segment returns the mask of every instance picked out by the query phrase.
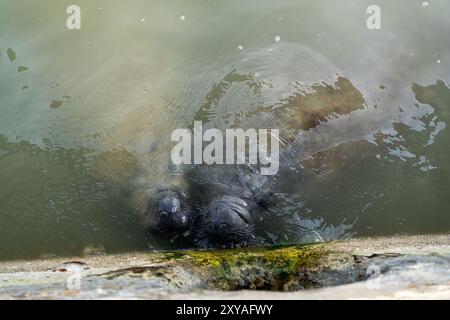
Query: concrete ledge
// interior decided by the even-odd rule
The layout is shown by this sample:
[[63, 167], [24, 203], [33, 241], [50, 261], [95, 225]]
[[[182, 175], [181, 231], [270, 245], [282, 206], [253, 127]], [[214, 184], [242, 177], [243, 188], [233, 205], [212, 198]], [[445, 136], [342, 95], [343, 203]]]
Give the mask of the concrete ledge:
[[105, 255], [23, 261], [0, 262], [0, 298], [7, 299], [301, 299], [450, 299], [450, 234], [423, 236], [400, 236], [385, 238], [371, 238], [340, 241], [303, 246], [201, 251], [145, 252], [111, 255]]

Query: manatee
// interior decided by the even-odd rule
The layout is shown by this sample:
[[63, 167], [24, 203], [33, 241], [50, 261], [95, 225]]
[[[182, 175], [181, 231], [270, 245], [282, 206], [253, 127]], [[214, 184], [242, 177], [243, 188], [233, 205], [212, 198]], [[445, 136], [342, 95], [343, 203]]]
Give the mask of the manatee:
[[[362, 207], [329, 208], [341, 203], [343, 197], [331, 196], [341, 185], [346, 172], [370, 158], [376, 161], [390, 155], [384, 139], [390, 134], [380, 130], [402, 131], [392, 125], [396, 121], [401, 123], [416, 122], [417, 109], [412, 99], [410, 107], [399, 111], [397, 105], [412, 93], [407, 89], [397, 98], [398, 90], [377, 92], [370, 91], [374, 84], [362, 81], [360, 76], [350, 79], [340, 74], [338, 69], [323, 56], [301, 45], [283, 42], [252, 52], [241, 53], [236, 59], [217, 66], [205, 65], [204, 69], [191, 71], [188, 81], [182, 83], [181, 90], [171, 92], [151, 109], [150, 123], [143, 124], [144, 112], [133, 113], [124, 129], [119, 132], [130, 140], [138, 140], [139, 151], [138, 164], [144, 168], [132, 178], [133, 187], [131, 201], [140, 218], [151, 247], [227, 247], [257, 244], [302, 242], [304, 230], [332, 229], [330, 238], [337, 238], [351, 230], [353, 224], [345, 222], [349, 209], [357, 211]], [[195, 121], [203, 121], [204, 126], [223, 130], [227, 128], [280, 128], [281, 154], [280, 172], [274, 177], [260, 177], [257, 169], [250, 166], [213, 166], [203, 165], [183, 167], [173, 175], [166, 164], [171, 147], [169, 137], [173, 129], [191, 127]], [[416, 94], [416, 100], [431, 105], [440, 104], [439, 95], [433, 90], [415, 85], [412, 89]], [[303, 199], [319, 202], [311, 216], [306, 216], [312, 206]], [[354, 186], [353, 194], [366, 192], [366, 185]], [[388, 102], [375, 100], [379, 94], [385, 95]], [[393, 140], [393, 147], [402, 146], [405, 142]], [[124, 175], [115, 175], [115, 181], [125, 180]], [[365, 98], [381, 107], [366, 104]], [[359, 85], [365, 93], [365, 97], [360, 93]], [[443, 83], [436, 88], [443, 91]], [[103, 172], [111, 172], [109, 165]]]
[[174, 186], [162, 187], [145, 200], [146, 205], [142, 210], [142, 224], [152, 243], [156, 243], [160, 246], [181, 247], [229, 247], [244, 246], [257, 243], [254, 231], [255, 222], [258, 218], [258, 214], [264, 211], [263, 193], [255, 187], [259, 185], [263, 187], [267, 182], [265, 177], [260, 176], [254, 172], [255, 168], [248, 166], [201, 165], [186, 169], [182, 176], [184, 189]]
[[[308, 177], [308, 168], [302, 167], [299, 149], [301, 145], [296, 142], [300, 133], [311, 129], [334, 118], [348, 114], [363, 107], [364, 100], [358, 90], [345, 78], [337, 77], [333, 85], [318, 84], [311, 86], [312, 90], [307, 93], [292, 95], [276, 105], [259, 111], [264, 114], [270, 113], [271, 127], [280, 128], [281, 132], [282, 148], [280, 158], [280, 170], [276, 176], [261, 176], [257, 166], [245, 165], [194, 165], [184, 169], [182, 176], [183, 189], [170, 188], [159, 191], [149, 200], [143, 226], [154, 237], [169, 237], [172, 243], [178, 237], [178, 245], [192, 247], [236, 247], [263, 244], [268, 242], [267, 234], [261, 231], [261, 225], [268, 225], [279, 231], [289, 229], [287, 221], [283, 221], [283, 217], [270, 214], [270, 209], [284, 207], [283, 196], [292, 191]], [[194, 120], [199, 119], [205, 120], [204, 110], [199, 110]]]
[[[170, 243], [185, 247], [231, 247], [257, 244], [302, 242], [300, 233], [305, 229], [314, 230], [334, 223], [327, 220], [307, 221], [308, 225], [304, 227], [301, 214], [308, 211], [303, 202], [305, 198], [325, 202], [342, 184], [346, 172], [370, 159], [384, 159], [390, 152], [384, 139], [389, 136], [389, 131], [399, 131], [394, 122], [414, 122], [417, 112], [414, 106], [405, 111], [390, 106], [377, 108], [376, 93], [371, 92], [369, 84], [359, 81], [358, 85], [365, 89], [367, 98], [376, 105], [369, 106], [359, 89], [351, 80], [340, 74], [338, 69], [324, 57], [310, 49], [298, 44], [282, 43], [244, 54], [240, 60], [228, 63], [214, 81], [209, 69], [191, 78], [191, 85], [195, 90], [204, 92], [203, 99], [189, 100], [192, 95], [186, 95], [186, 102], [198, 105], [197, 109], [186, 116], [186, 122], [183, 127], [193, 126], [194, 121], [202, 121], [205, 127], [223, 129], [230, 128], [278, 128], [280, 132], [280, 171], [274, 176], [262, 177], [256, 168], [248, 165], [233, 166], [203, 165], [184, 167], [176, 177], [167, 177], [163, 184], [165, 189], [175, 191], [172, 195], [180, 200], [189, 214], [190, 227], [171, 231]], [[351, 228], [353, 222], [345, 223], [349, 212], [342, 208], [328, 213], [330, 205], [319, 205], [324, 211], [319, 214], [335, 221], [336, 226], [331, 237], [338, 237]], [[149, 215], [148, 208], [153, 208], [153, 215], [159, 216], [153, 201], [159, 201], [157, 197], [147, 197], [142, 215]], [[157, 232], [151, 230], [152, 238], [161, 239]], [[396, 101], [388, 97], [393, 106]], [[355, 188], [354, 193], [364, 192]], [[421, 89], [413, 86], [413, 92]], [[333, 201], [339, 201], [336, 196]]]

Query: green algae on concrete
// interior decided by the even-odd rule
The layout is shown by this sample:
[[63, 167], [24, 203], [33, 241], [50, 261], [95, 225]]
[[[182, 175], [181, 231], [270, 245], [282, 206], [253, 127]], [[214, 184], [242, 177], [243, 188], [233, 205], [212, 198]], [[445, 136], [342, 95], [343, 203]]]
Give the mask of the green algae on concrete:
[[195, 270], [200, 270], [210, 280], [208, 286], [225, 290], [238, 290], [242, 289], [288, 291], [318, 287], [308, 273], [318, 268], [324, 252], [322, 245], [306, 245], [298, 246], [252, 248], [240, 249], [218, 250], [186, 251], [178, 253], [178, 258], [186, 258]]

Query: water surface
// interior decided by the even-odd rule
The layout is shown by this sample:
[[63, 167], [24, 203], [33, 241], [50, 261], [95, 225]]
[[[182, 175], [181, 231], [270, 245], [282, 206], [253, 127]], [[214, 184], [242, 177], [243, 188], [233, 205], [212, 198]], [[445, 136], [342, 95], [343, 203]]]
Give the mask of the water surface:
[[[357, 108], [347, 114], [328, 115], [327, 121], [301, 133], [302, 160], [310, 173], [304, 184], [288, 193], [284, 208], [273, 211], [289, 223], [289, 232], [264, 229], [275, 244], [301, 241], [304, 231], [315, 230], [325, 239], [405, 233], [436, 233], [450, 230], [450, 139], [447, 123], [450, 119], [450, 49], [448, 44], [450, 3], [445, 0], [433, 0], [425, 8], [420, 0], [377, 1], [382, 9], [382, 30], [371, 31], [366, 28], [366, 8], [373, 2], [360, 0], [304, 1], [91, 1], [77, 1], [82, 10], [82, 30], [70, 31], [65, 28], [67, 1], [0, 0], [0, 259], [54, 254], [61, 255], [79, 253], [88, 245], [102, 246], [109, 252], [143, 249], [147, 247], [131, 198], [136, 189], [163, 182], [166, 177], [164, 164], [171, 146], [170, 133], [176, 128], [189, 126], [196, 119], [217, 127], [257, 126], [278, 119], [277, 125], [283, 126], [283, 111], [304, 96], [306, 106], [312, 110], [339, 100], [342, 106], [357, 104]], [[352, 90], [341, 90], [338, 79], [350, 85]]]

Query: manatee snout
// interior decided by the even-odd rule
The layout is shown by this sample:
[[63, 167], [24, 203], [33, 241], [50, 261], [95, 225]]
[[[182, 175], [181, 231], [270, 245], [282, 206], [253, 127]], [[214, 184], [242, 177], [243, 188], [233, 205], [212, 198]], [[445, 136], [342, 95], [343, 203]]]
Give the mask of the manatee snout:
[[190, 234], [198, 236], [198, 244], [205, 240], [207, 241], [204, 245], [224, 248], [228, 248], [248, 245], [254, 237], [253, 233], [254, 229], [252, 216], [250, 207], [246, 201], [238, 197], [224, 195], [213, 199], [208, 205], [202, 214], [196, 214], [186, 197], [174, 190], [161, 190], [149, 202], [147, 211], [144, 217], [144, 227], [149, 234], [157, 236], [162, 239], [170, 239], [181, 236], [180, 239]]
[[246, 201], [238, 197], [226, 196], [222, 196], [213, 200], [209, 206], [205, 215], [204, 220], [205, 230], [208, 240], [217, 245], [223, 247], [230, 247], [247, 245], [253, 236], [253, 225], [249, 207]]
[[144, 219], [144, 226], [148, 232], [153, 233], [165, 234], [187, 230], [189, 227], [193, 218], [193, 211], [183, 195], [177, 191], [169, 190], [161, 190], [149, 201], [148, 210]]

